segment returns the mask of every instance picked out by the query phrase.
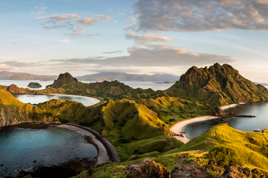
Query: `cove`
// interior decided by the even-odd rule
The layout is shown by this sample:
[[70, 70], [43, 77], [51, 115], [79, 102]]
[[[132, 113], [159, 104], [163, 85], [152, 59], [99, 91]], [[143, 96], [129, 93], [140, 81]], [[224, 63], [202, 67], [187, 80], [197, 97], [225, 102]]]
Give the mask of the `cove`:
[[228, 113], [232, 112], [239, 115], [253, 115], [257, 117], [253, 118], [238, 118], [234, 117], [226, 119], [222, 122], [216, 119], [209, 120], [207, 121], [197, 122], [186, 125], [183, 129], [186, 133], [188, 138], [191, 139], [200, 135], [212, 127], [221, 123], [226, 123], [233, 128], [243, 131], [252, 131], [255, 129], [259, 128], [260, 130], [267, 129], [268, 129], [268, 102], [266, 101], [267, 102], [246, 103], [248, 104], [238, 105], [237, 107], [224, 110]]
[[84, 137], [80, 134], [74, 131], [68, 129], [56, 127], [48, 127], [50, 128], [37, 130], [37, 129], [8, 128], [0, 129], [0, 165], [2, 165], [0, 168], [0, 177], [9, 176], [13, 177], [17, 175], [21, 170], [28, 171], [32, 171], [33, 167], [46, 166], [50, 166], [60, 164], [75, 158], [89, 158], [93, 160], [99, 154], [96, 148], [93, 144], [86, 143]]
[[40, 95], [28, 94], [13, 94], [17, 99], [24, 103], [37, 104], [42, 103], [48, 101], [52, 99], [66, 100], [75, 101], [79, 102], [86, 106], [94, 105], [95, 104], [99, 102], [100, 101], [94, 98], [82, 96], [70, 95], [52, 94], [44, 94]]

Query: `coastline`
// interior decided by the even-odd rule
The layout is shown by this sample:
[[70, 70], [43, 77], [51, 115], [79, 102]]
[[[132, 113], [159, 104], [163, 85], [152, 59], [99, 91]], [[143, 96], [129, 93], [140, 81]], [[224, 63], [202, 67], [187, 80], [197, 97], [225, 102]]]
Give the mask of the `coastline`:
[[68, 129], [76, 131], [84, 135], [86, 135], [92, 138], [92, 140], [98, 147], [99, 154], [97, 164], [100, 164], [109, 161], [111, 161], [115, 163], [119, 163], [120, 162], [120, 158], [117, 151], [116, 147], [107, 139], [102, 137], [98, 132], [88, 127], [83, 126], [76, 124], [69, 123], [65, 124], [59, 125], [59, 127], [63, 127]]
[[[173, 133], [177, 134], [181, 134], [179, 133], [183, 132], [183, 128], [187, 125], [191, 123], [199, 122], [204, 121], [210, 120], [218, 118], [219, 117], [213, 116], [200, 116], [202, 117], [198, 117], [189, 119], [182, 121], [179, 122], [173, 125], [170, 129]], [[189, 137], [188, 139], [187, 136], [185, 133], [184, 137], [176, 136], [173, 137], [183, 142], [184, 143], [186, 143], [190, 141]], [[228, 110], [226, 109], [237, 107], [239, 105], [244, 104], [246, 103], [240, 103], [236, 104], [231, 104], [226, 106], [222, 106], [221, 109], [224, 110]]]
[[62, 125], [58, 125], [55, 127], [65, 128], [70, 130], [75, 131], [83, 135], [85, 135], [91, 137], [93, 142], [97, 145], [98, 148], [97, 149], [98, 151], [97, 164], [106, 163], [104, 162], [110, 161], [107, 151], [104, 145], [90, 132], [81, 128], [79, 128], [75, 126], [71, 125], [61, 124]]
[[48, 95], [61, 96], [77, 97], [81, 98], [90, 99], [94, 101], [93, 103], [86, 105], [85, 104], [86, 107], [94, 105], [100, 102], [100, 100], [96, 99], [96, 98], [84, 96], [76, 95], [61, 94], [51, 93], [47, 93]]

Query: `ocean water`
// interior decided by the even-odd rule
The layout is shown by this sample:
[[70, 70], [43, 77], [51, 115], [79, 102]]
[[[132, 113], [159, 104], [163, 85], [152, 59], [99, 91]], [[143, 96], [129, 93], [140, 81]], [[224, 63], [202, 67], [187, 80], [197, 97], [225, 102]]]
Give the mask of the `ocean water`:
[[[40, 95], [20, 94], [13, 94], [16, 98], [24, 103], [38, 104], [41, 103], [54, 99], [66, 100], [67, 99], [71, 101], [76, 101], [81, 103], [85, 105], [86, 106], [91, 104], [95, 102], [95, 99], [77, 97], [73, 96], [66, 96], [46, 95]], [[49, 85], [53, 83], [53, 81], [49, 81], [29, 80], [0, 80], [0, 85], [3, 85], [8, 86], [12, 84], [14, 84], [18, 86], [18, 87], [27, 88], [34, 90], [40, 90], [45, 89], [47, 85]], [[143, 82], [145, 81], [120, 81], [123, 83], [133, 88], [139, 88], [146, 89], [150, 88], [156, 91], [157, 90], [165, 90], [171, 87], [174, 84], [157, 84], [153, 82], [149, 81]], [[34, 89], [27, 86], [30, 82], [37, 82], [41, 84], [43, 88]], [[95, 83], [95, 81], [82, 81], [85, 83]]]
[[77, 132], [62, 128], [54, 127], [50, 127], [47, 129], [42, 129], [38, 130], [34, 129], [24, 129], [20, 128], [4, 129], [0, 130], [0, 165], [3, 164], [3, 166], [0, 166], [0, 177], [9, 175], [14, 176], [22, 170], [31, 171], [33, 167], [38, 166], [45, 166], [56, 165], [67, 161], [72, 159], [76, 157], [83, 158], [93, 158], [97, 156], [98, 152], [94, 145], [86, 143], [83, 136]]
[[[8, 86], [12, 84], [14, 84], [18, 86], [19, 87], [28, 88], [34, 90], [42, 90], [46, 88], [46, 86], [51, 84], [55, 81], [49, 81], [31, 80], [0, 80], [0, 85], [3, 85]], [[172, 86], [174, 84], [157, 84], [151, 81], [119, 81], [133, 88], [139, 88], [146, 89], [150, 88], [154, 90], [165, 90]], [[36, 82], [41, 84], [43, 86], [40, 88], [29, 88], [28, 85], [31, 82]], [[96, 81], [81, 81], [84, 83], [96, 83]]]
[[231, 108], [227, 110], [224, 111], [228, 113], [233, 112], [234, 114], [245, 115], [250, 115], [257, 116], [254, 118], [247, 118], [235, 117], [229, 118], [224, 120], [224, 122], [221, 122], [217, 120], [212, 120], [200, 122], [192, 123], [188, 125], [187, 125], [182, 129], [186, 132], [187, 136], [187, 137], [191, 139], [200, 135], [206, 131], [210, 128], [214, 126], [222, 123], [226, 123], [233, 128], [244, 131], [254, 131], [254, 129], [258, 129], [258, 128], [262, 130], [264, 129], [268, 129], [268, 102], [259, 102], [255, 103], [249, 103], [241, 105], [235, 108]]
[[28, 103], [35, 104], [42, 103], [48, 101], [52, 99], [66, 100], [67, 99], [71, 101], [76, 101], [81, 103], [87, 106], [95, 102], [96, 101], [92, 98], [87, 97], [87, 98], [75, 96], [69, 96], [51, 95], [45, 95], [47, 94], [42, 95], [24, 94], [13, 94], [17, 99], [24, 103]]

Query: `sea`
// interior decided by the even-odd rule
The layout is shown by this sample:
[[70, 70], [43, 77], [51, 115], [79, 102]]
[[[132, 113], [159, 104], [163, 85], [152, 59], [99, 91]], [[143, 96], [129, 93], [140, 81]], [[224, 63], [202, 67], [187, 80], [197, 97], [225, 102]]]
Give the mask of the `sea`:
[[[16, 176], [21, 170], [28, 171], [32, 171], [35, 167], [56, 165], [67, 161], [77, 157], [80, 158], [94, 158], [98, 154], [94, 145], [86, 143], [82, 135], [74, 131], [63, 128], [54, 127], [50, 127], [46, 129], [35, 129], [9, 128], [0, 130], [0, 177], [9, 176]], [[59, 99], [63, 100], [67, 99], [80, 102], [85, 105], [88, 105], [96, 101], [94, 99], [71, 96], [45, 95], [38, 95], [21, 94], [13, 96], [25, 103], [37, 104], [54, 99]], [[25, 80], [0, 80], [0, 85], [8, 86], [14, 84], [19, 87], [30, 88], [26, 86], [31, 82], [38, 82], [43, 86], [37, 90], [45, 89], [47, 85], [53, 84], [53, 81]], [[134, 88], [141, 88], [146, 89], [151, 88], [154, 90], [164, 90], [170, 87], [173, 84], [158, 84], [151, 82], [134, 82], [124, 81], [122, 82]], [[94, 82], [85, 82], [89, 84]]]
[[68, 129], [56, 127], [50, 127], [46, 129], [35, 129], [13, 128], [6, 128], [0, 130], [0, 177], [4, 177], [8, 176], [12, 177], [17, 176], [20, 171], [26, 171], [28, 172], [33, 171], [34, 168], [41, 166], [48, 166], [57, 165], [65, 162], [75, 158], [95, 158], [98, 154], [96, 147], [92, 144], [86, 143], [84, 137], [80, 134], [74, 131]]

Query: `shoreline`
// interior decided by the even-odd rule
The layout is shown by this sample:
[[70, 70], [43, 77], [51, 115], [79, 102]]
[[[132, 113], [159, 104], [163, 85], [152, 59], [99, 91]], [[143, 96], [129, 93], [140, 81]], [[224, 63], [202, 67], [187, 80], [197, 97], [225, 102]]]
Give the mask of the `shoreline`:
[[85, 104], [86, 107], [94, 105], [99, 103], [101, 101], [97, 99], [92, 97], [78, 95], [74, 95], [62, 94], [51, 93], [47, 93], [48, 95], [61, 96], [77, 97], [81, 98], [90, 99], [94, 101], [93, 103], [86, 105]]
[[[192, 118], [185, 120], [181, 121], [177, 123], [172, 126], [171, 126], [170, 130], [174, 133], [177, 134], [181, 134], [179, 133], [183, 132], [183, 128], [187, 125], [192, 123], [204, 121], [210, 120], [218, 118], [217, 116], [202, 116], [200, 117]], [[184, 137], [176, 136], [173, 137], [183, 142], [184, 144], [190, 141], [189, 137], [188, 139], [186, 134], [185, 133]], [[240, 103], [236, 104], [231, 104], [226, 106], [222, 106], [221, 109], [224, 110], [228, 110], [226, 109], [237, 107], [239, 105], [246, 104], [244, 103]]]
[[97, 164], [106, 163], [104, 162], [110, 161], [109, 156], [107, 152], [107, 150], [103, 144], [95, 137], [95, 135], [88, 131], [78, 127], [72, 125], [62, 124], [61, 125], [57, 125], [56, 127], [65, 128], [70, 130], [75, 131], [84, 136], [89, 136], [92, 140], [97, 146], [97, 148], [96, 148], [98, 151]]
[[[115, 163], [119, 163], [120, 162], [120, 158], [118, 152], [117, 153], [117, 149], [108, 139], [101, 137], [103, 136], [96, 131], [88, 127], [83, 126], [76, 124], [70, 123], [66, 123], [68, 124], [63, 124], [58, 126], [66, 125], [63, 127], [66, 127], [68, 129], [72, 128], [79, 132], [84, 133], [88, 133], [94, 142], [96, 143], [95, 141], [99, 142], [100, 147], [98, 148], [100, 152], [101, 151], [100, 148], [103, 150], [105, 150], [108, 156], [108, 160], [99, 163], [99, 160], [98, 162], [98, 164], [103, 163], [109, 161], [111, 161]], [[98, 161], [99, 159], [99, 157], [98, 156]], [[100, 157], [103, 158], [105, 157]]]

